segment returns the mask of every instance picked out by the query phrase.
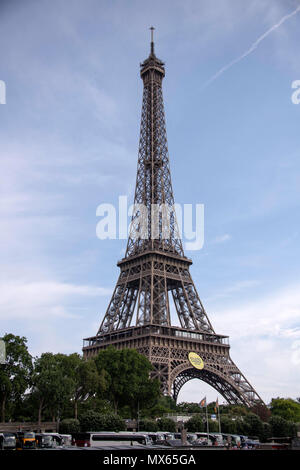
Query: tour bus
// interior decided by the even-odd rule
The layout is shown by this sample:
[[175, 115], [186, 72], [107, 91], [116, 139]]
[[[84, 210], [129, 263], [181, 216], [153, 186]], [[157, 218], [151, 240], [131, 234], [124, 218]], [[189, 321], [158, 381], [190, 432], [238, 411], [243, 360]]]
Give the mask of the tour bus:
[[72, 438], [71, 434], [62, 434], [54, 433], [48, 432], [50, 433], [40, 433], [36, 434], [36, 443], [38, 448], [55, 448], [60, 447], [71, 446], [72, 442]]
[[72, 435], [70, 434], [60, 434], [61, 438], [62, 438], [62, 442], [63, 446], [71, 446], [72, 444]]
[[79, 447], [100, 447], [113, 446], [111, 447], [120, 446], [128, 446], [143, 447], [151, 445], [151, 441], [147, 435], [142, 433], [127, 433], [105, 432], [85, 432], [73, 434], [72, 439], [72, 445]]

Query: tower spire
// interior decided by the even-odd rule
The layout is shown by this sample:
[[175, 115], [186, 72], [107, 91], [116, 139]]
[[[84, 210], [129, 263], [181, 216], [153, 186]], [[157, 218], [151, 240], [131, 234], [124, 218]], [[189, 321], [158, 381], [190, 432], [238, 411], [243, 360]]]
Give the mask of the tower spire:
[[154, 38], [154, 32], [155, 28], [152, 26], [149, 28], [151, 32], [151, 50], [150, 55], [155, 55], [154, 50], [154, 41], [153, 36]]

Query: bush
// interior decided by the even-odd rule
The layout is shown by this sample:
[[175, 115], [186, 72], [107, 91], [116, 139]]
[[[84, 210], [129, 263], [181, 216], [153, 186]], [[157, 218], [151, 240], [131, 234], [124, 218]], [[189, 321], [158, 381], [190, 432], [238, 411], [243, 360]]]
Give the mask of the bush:
[[236, 426], [236, 433], [240, 435], [248, 435], [249, 426], [248, 425], [246, 421], [245, 423], [244, 417], [239, 417], [235, 420]]
[[103, 414], [96, 412], [92, 410], [89, 410], [80, 417], [80, 427], [82, 432], [95, 431], [93, 432], [102, 431], [116, 431], [116, 432], [120, 431], [125, 430], [125, 425], [124, 420], [117, 415], [112, 413], [110, 414]]
[[106, 429], [103, 429], [108, 431], [109, 430], [118, 432], [119, 431], [124, 431], [126, 428], [124, 420], [119, 416], [116, 414], [107, 414], [109, 415], [104, 415], [105, 419], [105, 421]]
[[218, 421], [209, 419], [208, 421], [209, 425], [209, 431], [212, 432], [219, 432], [219, 426]]
[[157, 420], [158, 429], [159, 431], [176, 432], [176, 425], [174, 421], [168, 418], [161, 418]]
[[204, 430], [204, 423], [202, 414], [198, 414], [194, 416], [187, 421], [186, 426], [187, 431], [192, 432], [203, 432]]
[[269, 423], [271, 427], [272, 433], [272, 437], [295, 437], [296, 435], [296, 427], [293, 422], [288, 421], [283, 418], [279, 416], [272, 416], [269, 421]]
[[236, 434], [237, 430], [237, 425], [236, 421], [233, 420], [226, 416], [221, 416], [221, 428], [223, 433], [227, 434]]
[[154, 420], [146, 419], [139, 421], [139, 429], [140, 431], [157, 432], [158, 430], [158, 425], [156, 421]]
[[272, 399], [271, 404], [271, 410], [272, 416], [279, 416], [287, 421], [290, 421], [295, 423], [300, 422], [300, 403], [292, 399], [276, 398], [278, 399]]
[[79, 420], [75, 419], [63, 419], [59, 424], [59, 433], [66, 434], [71, 434], [76, 433], [80, 431], [80, 424]]
[[272, 432], [271, 425], [269, 423], [265, 422], [263, 424], [263, 432], [261, 437], [261, 441], [263, 442], [267, 442], [268, 439], [272, 437]]
[[250, 413], [244, 418], [245, 428], [246, 432], [245, 433], [246, 435], [251, 436], [258, 437], [261, 441], [263, 438], [263, 423], [259, 417], [256, 414]]

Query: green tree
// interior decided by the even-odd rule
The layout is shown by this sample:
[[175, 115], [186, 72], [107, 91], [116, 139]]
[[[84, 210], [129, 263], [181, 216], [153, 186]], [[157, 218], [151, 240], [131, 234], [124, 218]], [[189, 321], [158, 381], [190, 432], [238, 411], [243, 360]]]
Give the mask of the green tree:
[[59, 422], [59, 432], [63, 434], [69, 434], [76, 433], [80, 431], [80, 423], [78, 419], [70, 418], [72, 419], [65, 419]]
[[96, 395], [97, 396], [92, 396], [81, 402], [79, 402], [79, 407], [78, 416], [87, 412], [88, 411], [92, 410], [97, 412], [101, 414], [110, 414], [114, 413], [114, 408], [112, 404], [108, 399], [104, 399], [100, 398]]
[[176, 409], [179, 414], [180, 414], [199, 413], [200, 409], [199, 405], [198, 403], [194, 403], [182, 402], [177, 405]]
[[87, 360], [78, 354], [74, 353], [66, 357], [66, 373], [71, 379], [73, 383], [72, 390], [72, 395], [71, 399], [74, 405], [74, 418], [78, 419], [78, 404], [84, 402], [90, 397], [94, 397], [98, 393], [100, 396], [107, 388], [106, 372], [103, 369], [99, 375], [96, 365], [94, 360]]
[[193, 416], [187, 421], [185, 426], [188, 431], [191, 432], [203, 432], [205, 429], [205, 425], [203, 417], [203, 415], [199, 413]]
[[269, 422], [263, 422], [263, 432], [261, 438], [261, 442], [267, 442], [268, 439], [272, 437], [272, 430], [271, 426]]
[[33, 397], [38, 401], [38, 423], [41, 423], [43, 411], [48, 408], [54, 418], [59, 416], [65, 404], [70, 401], [74, 387], [74, 381], [69, 372], [69, 365], [67, 357], [62, 354], [43, 353], [40, 358], [37, 358], [35, 362], [33, 376], [33, 386], [32, 391]]
[[118, 408], [127, 405], [131, 408], [132, 414], [136, 415], [138, 408], [141, 408], [147, 404], [150, 408], [154, 404], [160, 395], [160, 385], [159, 381], [150, 379], [150, 373], [152, 369], [152, 365], [148, 359], [133, 349], [127, 349], [117, 350], [111, 346], [100, 352], [95, 359], [95, 361], [99, 374], [103, 374], [103, 370], [105, 371], [108, 385], [107, 390], [104, 394], [105, 397], [112, 401], [116, 413]]
[[163, 417], [157, 420], [158, 429], [159, 431], [174, 432], [176, 431], [176, 425], [174, 421], [169, 418], [165, 418]]
[[155, 420], [147, 419], [141, 419], [139, 423], [139, 430], [141, 431], [156, 432], [159, 430], [157, 422]]
[[271, 415], [271, 411], [270, 410], [267, 406], [263, 404], [258, 403], [251, 407], [250, 411], [258, 416], [264, 422], [268, 422], [269, 419]]
[[253, 413], [249, 413], [248, 415], [243, 418], [243, 419], [245, 426], [245, 434], [249, 436], [258, 437], [261, 441], [263, 437], [263, 423], [257, 415]]
[[28, 351], [27, 344], [26, 346], [27, 340], [25, 337], [16, 336], [12, 334], [5, 334], [3, 338], [6, 345], [6, 363], [0, 366], [0, 389], [1, 411], [1, 416], [2, 422], [5, 422], [5, 417], [6, 407], [8, 402], [16, 402], [21, 399], [21, 398], [30, 385], [32, 369], [32, 358]]
[[209, 426], [209, 431], [212, 432], [219, 432], [219, 425], [217, 420], [208, 419], [210, 420], [208, 420]]
[[176, 413], [176, 404], [174, 400], [170, 397], [166, 396], [160, 396], [156, 401], [152, 407], [147, 406], [147, 403], [141, 410], [141, 415], [145, 417], [149, 417], [156, 418], [160, 417], [166, 414], [172, 413]]
[[246, 422], [245, 421], [244, 417], [237, 417], [235, 420], [236, 432], [237, 434], [242, 435], [248, 435], [249, 428]]
[[33, 398], [31, 393], [29, 392], [24, 394], [24, 395], [21, 399], [17, 401], [16, 405], [14, 407], [13, 412], [10, 416], [10, 418], [14, 421], [19, 421], [23, 422], [30, 421], [35, 421], [36, 419], [36, 402]]
[[220, 412], [221, 410], [222, 414], [225, 414], [231, 417], [238, 417], [245, 416], [249, 413], [249, 409], [245, 406], [241, 405], [220, 405]]
[[275, 398], [277, 399], [272, 399], [271, 404], [271, 410], [272, 416], [280, 416], [286, 420], [291, 421], [295, 423], [300, 422], [300, 403], [290, 398], [286, 399], [280, 398]]
[[123, 419], [116, 414], [102, 414], [92, 410], [80, 415], [80, 423], [81, 431], [85, 432], [92, 431], [96, 432], [99, 431], [113, 431], [117, 432], [120, 431], [125, 430], [125, 424]]
[[294, 437], [296, 434], [296, 428], [295, 424], [290, 421], [285, 420], [285, 419], [280, 416], [275, 416], [270, 417], [269, 423], [271, 427], [272, 435], [271, 437]]
[[220, 419], [221, 423], [221, 428], [223, 433], [230, 434], [236, 434], [237, 430], [237, 426], [236, 421], [225, 415], [226, 416], [222, 415]]

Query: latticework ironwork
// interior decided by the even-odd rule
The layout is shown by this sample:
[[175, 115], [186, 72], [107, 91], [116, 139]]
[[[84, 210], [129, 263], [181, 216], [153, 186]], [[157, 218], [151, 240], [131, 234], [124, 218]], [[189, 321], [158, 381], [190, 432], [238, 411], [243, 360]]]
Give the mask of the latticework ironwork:
[[[137, 174], [133, 213], [125, 257], [118, 263], [120, 274], [110, 302], [96, 336], [86, 339], [83, 347], [84, 357], [91, 357], [111, 344], [118, 348], [130, 347], [147, 356], [154, 366], [153, 376], [160, 379], [164, 393], [177, 397], [182, 386], [191, 379], [198, 378], [210, 384], [230, 403], [242, 403], [249, 406], [262, 401], [258, 395], [230, 358], [229, 351], [228, 338], [215, 333], [199, 297], [190, 273], [191, 260], [185, 256], [177, 225], [170, 171], [162, 88], [162, 81], [165, 74], [164, 64], [156, 56], [152, 39], [150, 55], [141, 65], [141, 76], [144, 85]], [[198, 353], [204, 361], [205, 366], [203, 370], [197, 370], [188, 362], [188, 353], [192, 351]], [[171, 296], [180, 322], [180, 327], [171, 326], [170, 300]]]

